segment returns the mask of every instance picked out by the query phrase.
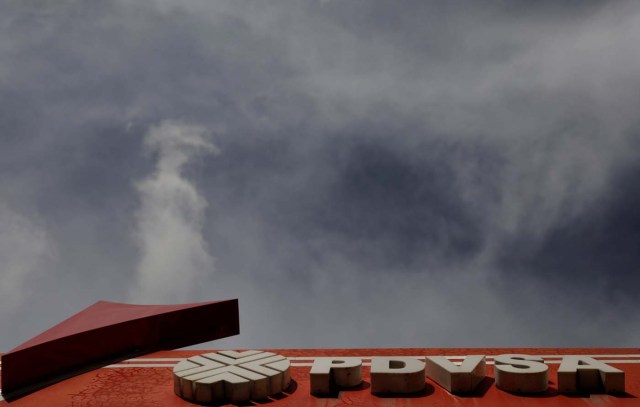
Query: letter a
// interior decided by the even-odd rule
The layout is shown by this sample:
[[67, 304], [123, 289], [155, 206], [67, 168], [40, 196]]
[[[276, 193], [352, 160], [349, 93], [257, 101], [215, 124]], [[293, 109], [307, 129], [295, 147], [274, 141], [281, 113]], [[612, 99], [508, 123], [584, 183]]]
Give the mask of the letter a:
[[561, 393], [576, 393], [580, 392], [595, 393], [601, 392], [610, 393], [625, 393], [625, 377], [624, 372], [611, 366], [587, 356], [575, 355], [564, 356], [561, 364], [558, 370], [558, 388]]

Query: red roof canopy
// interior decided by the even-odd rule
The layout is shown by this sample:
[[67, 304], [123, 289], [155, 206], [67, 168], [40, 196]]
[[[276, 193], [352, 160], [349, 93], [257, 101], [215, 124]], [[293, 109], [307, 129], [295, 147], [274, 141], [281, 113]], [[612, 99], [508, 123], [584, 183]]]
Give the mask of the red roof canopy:
[[238, 300], [233, 300], [171, 305], [137, 305], [100, 301], [19, 346], [2, 356], [2, 391], [5, 398], [16, 397], [73, 375], [128, 358], [160, 350], [173, 349], [239, 334]]

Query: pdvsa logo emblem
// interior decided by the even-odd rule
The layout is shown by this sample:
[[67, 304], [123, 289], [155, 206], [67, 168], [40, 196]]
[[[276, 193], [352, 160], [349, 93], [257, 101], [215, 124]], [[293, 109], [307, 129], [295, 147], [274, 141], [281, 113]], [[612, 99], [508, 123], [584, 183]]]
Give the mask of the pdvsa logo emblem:
[[183, 399], [195, 403], [208, 404], [226, 401], [237, 404], [246, 403], [252, 400], [262, 400], [282, 392], [290, 385], [289, 360], [283, 356], [269, 352], [249, 350], [244, 352], [228, 351], [223, 351], [196, 356], [180, 362], [173, 368], [174, 386], [174, 392]]

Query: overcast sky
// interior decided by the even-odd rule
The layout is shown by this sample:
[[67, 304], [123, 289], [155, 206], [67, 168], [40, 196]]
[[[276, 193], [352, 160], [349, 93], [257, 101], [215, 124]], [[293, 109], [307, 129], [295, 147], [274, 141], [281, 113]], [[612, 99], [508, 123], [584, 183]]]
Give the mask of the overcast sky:
[[205, 347], [252, 348], [322, 347], [639, 346], [640, 335], [640, 5], [633, 1], [277, 1], [62, 1], [10, 0], [0, 2], [0, 351], [6, 351], [98, 300], [144, 303], [171, 303], [240, 298], [241, 335]]

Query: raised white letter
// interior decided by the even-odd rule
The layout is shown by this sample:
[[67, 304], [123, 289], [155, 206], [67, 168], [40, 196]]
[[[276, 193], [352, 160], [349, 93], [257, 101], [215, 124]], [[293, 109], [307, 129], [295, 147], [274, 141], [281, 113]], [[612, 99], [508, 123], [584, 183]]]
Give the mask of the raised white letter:
[[625, 393], [625, 377], [624, 372], [587, 356], [577, 356], [564, 356], [561, 364], [558, 370], [558, 390], [562, 393], [571, 393], [582, 392], [595, 393], [599, 392], [614, 393]]
[[378, 357], [372, 359], [371, 370], [371, 393], [389, 393], [404, 394], [417, 392], [425, 388], [425, 364], [417, 359], [410, 357]]
[[327, 358], [316, 358], [310, 372], [310, 381], [311, 393], [317, 395], [326, 395], [331, 393], [332, 387], [343, 388], [351, 387], [359, 385], [362, 381], [361, 371], [362, 359], [348, 357], [342, 358], [325, 357]]
[[509, 392], [520, 393], [538, 393], [546, 391], [548, 387], [548, 366], [544, 365], [544, 360], [540, 357], [521, 354], [507, 354], [495, 356], [495, 376], [496, 386], [501, 389]]
[[426, 375], [431, 379], [451, 393], [465, 393], [473, 391], [477, 386], [485, 377], [485, 355], [468, 355], [460, 365], [455, 364], [443, 356], [426, 356]]

